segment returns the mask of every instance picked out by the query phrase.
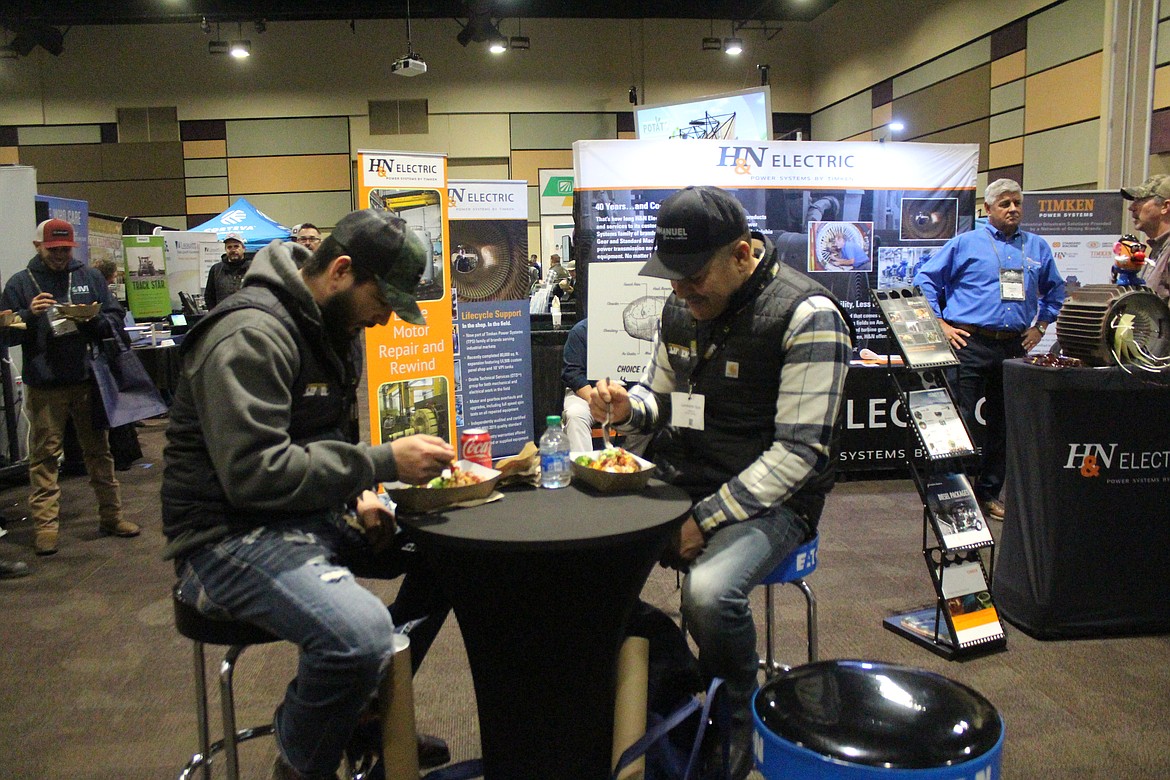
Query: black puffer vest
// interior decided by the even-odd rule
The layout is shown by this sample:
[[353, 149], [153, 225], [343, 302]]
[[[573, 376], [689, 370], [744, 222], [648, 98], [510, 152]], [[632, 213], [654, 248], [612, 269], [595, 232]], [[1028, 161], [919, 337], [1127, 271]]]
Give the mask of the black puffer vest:
[[[670, 363], [681, 387], [685, 387], [698, 361], [729, 316], [734, 320], [725, 344], [693, 377], [695, 393], [704, 395], [704, 431], [666, 426], [654, 440], [654, 459], [664, 479], [688, 491], [693, 500], [703, 499], [746, 468], [772, 445], [775, 435], [776, 406], [785, 355], [780, 346], [797, 305], [813, 295], [825, 296], [841, 307], [832, 294], [800, 273], [776, 261], [775, 250], [768, 241], [768, 252], [752, 276], [732, 298], [724, 315], [711, 321], [696, 322], [676, 295], [669, 298], [662, 312], [662, 337], [670, 353]], [[839, 415], [831, 445], [832, 459], [785, 502], [815, 529], [827, 493], [833, 486], [841, 424]], [[758, 274], [773, 274], [774, 278], [752, 300], [751, 291], [757, 290]]]
[[[218, 319], [240, 309], [257, 309], [267, 312], [283, 324], [295, 340], [302, 366], [291, 388], [292, 403], [289, 434], [293, 443], [301, 446], [322, 440], [357, 441], [356, 390], [361, 367], [357, 341], [352, 342], [345, 360], [329, 346], [330, 342], [320, 325], [306, 318], [292, 301], [286, 303], [286, 291], [261, 283], [249, 284], [197, 324], [184, 339], [180, 352], [185, 356]], [[164, 531], [171, 540], [183, 532], [255, 525], [258, 519], [252, 512], [230, 505], [216, 475], [187, 382], [181, 380], [171, 408], [167, 443], [176, 466], [169, 472], [162, 493]], [[281, 517], [266, 511], [261, 522], [277, 522]]]

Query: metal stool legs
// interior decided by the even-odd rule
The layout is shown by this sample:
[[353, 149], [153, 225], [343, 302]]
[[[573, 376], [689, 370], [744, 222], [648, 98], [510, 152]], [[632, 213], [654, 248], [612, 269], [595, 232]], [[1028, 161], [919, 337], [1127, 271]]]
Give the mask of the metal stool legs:
[[788, 669], [775, 658], [774, 590], [777, 585], [792, 584], [800, 589], [806, 601], [806, 621], [807, 655], [809, 664], [818, 660], [817, 602], [814, 594], [804, 577], [814, 572], [817, 566], [819, 539], [818, 535], [800, 545], [771, 572], [761, 583], [766, 586], [765, 593], [765, 658], [761, 659], [759, 666], [769, 678]]
[[199, 742], [199, 752], [194, 755], [179, 775], [179, 780], [189, 780], [196, 769], [200, 770], [203, 780], [211, 780], [211, 762], [216, 753], [223, 752], [228, 780], [239, 780], [238, 744], [247, 740], [272, 734], [274, 729], [272, 724], [237, 730], [234, 705], [233, 676], [236, 662], [248, 645], [234, 645], [229, 647], [219, 667], [219, 681], [224, 739], [211, 742], [210, 735], [204, 642], [193, 641], [193, 660], [196, 694], [197, 726]]
[[[765, 590], [765, 658], [760, 661], [760, 667], [769, 678], [783, 671], [787, 668], [776, 659], [775, 650], [774, 611], [774, 584], [767, 584]], [[801, 589], [807, 604], [806, 616], [807, 656], [810, 663], [818, 660], [817, 604], [815, 594], [805, 580], [800, 579], [790, 582]]]

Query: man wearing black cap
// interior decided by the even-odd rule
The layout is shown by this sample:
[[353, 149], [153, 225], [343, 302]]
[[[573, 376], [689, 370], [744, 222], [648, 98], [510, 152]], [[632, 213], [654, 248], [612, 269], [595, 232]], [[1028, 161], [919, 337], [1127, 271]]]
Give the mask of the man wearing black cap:
[[[779, 261], [774, 245], [763, 234], [750, 232], [744, 209], [729, 193], [714, 187], [689, 187], [663, 200], [656, 223], [655, 250], [640, 274], [669, 279], [673, 290], [663, 309], [651, 362], [629, 394], [619, 386], [600, 382], [591, 407], [596, 419], [604, 419], [609, 404], [620, 431], [658, 432], [650, 449], [664, 479], [686, 489], [695, 503], [668, 554], [668, 562], [688, 572], [683, 584], [682, 609], [697, 644], [704, 674], [725, 678], [733, 713], [733, 777], [744, 778], [752, 767], [750, 698], [756, 684], [758, 657], [748, 594], [790, 552], [813, 535], [834, 475], [834, 441], [851, 349], [850, 328], [830, 292]], [[752, 239], [763, 243], [762, 257], [753, 256]]]
[[204, 290], [204, 300], [206, 309], [210, 311], [221, 301], [240, 289], [251, 261], [245, 250], [245, 245], [241, 236], [236, 233], [229, 233], [223, 238], [224, 252], [219, 262], [210, 267]]
[[1147, 236], [1148, 257], [1143, 276], [1148, 286], [1164, 301], [1170, 299], [1170, 232], [1170, 176], [1159, 174], [1150, 177], [1137, 187], [1122, 188], [1121, 195], [1131, 202], [1129, 210], [1137, 228]]
[[[416, 669], [449, 609], [408, 543], [408, 532], [394, 533], [393, 517], [369, 487], [382, 481], [422, 482], [441, 473], [456, 453], [440, 438], [418, 434], [375, 447], [358, 441], [356, 398], [362, 358], [356, 337], [363, 328], [386, 324], [393, 313], [411, 324], [426, 324], [413, 295], [430, 253], [402, 220], [384, 211], [368, 210], [347, 214], [311, 257], [301, 246], [274, 242], [256, 255], [242, 289], [195, 326], [182, 343], [182, 371], [168, 426], [162, 494], [166, 556], [175, 561], [181, 595], [203, 612], [251, 622], [300, 647], [299, 670], [274, 718], [278, 748], [275, 778], [331, 778], [392, 652], [392, 631], [407, 625]], [[354, 580], [354, 575], [387, 578], [406, 572], [396, 602], [389, 609]], [[303, 255], [299, 270], [293, 252]]]

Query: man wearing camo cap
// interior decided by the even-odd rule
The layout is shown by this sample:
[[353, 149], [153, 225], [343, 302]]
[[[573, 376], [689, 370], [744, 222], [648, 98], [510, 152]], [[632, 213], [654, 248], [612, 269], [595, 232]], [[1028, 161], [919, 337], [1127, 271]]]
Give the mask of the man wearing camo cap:
[[1121, 195], [1131, 201], [1129, 210], [1136, 226], [1147, 238], [1147, 261], [1143, 273], [1145, 281], [1163, 301], [1170, 299], [1170, 232], [1170, 176], [1159, 174], [1150, 177], [1137, 187], [1122, 188]]

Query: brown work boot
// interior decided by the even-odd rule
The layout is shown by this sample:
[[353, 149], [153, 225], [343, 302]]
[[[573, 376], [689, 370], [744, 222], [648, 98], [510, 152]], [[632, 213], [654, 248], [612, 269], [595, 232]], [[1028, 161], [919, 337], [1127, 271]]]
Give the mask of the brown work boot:
[[39, 529], [35, 532], [34, 545], [35, 553], [39, 556], [46, 556], [55, 554], [58, 550], [57, 544], [58, 540], [58, 531], [55, 529]]
[[134, 537], [140, 534], [141, 528], [136, 524], [122, 519], [120, 519], [113, 523], [102, 521], [99, 527], [100, 534], [111, 535], [118, 537]]
[[272, 780], [337, 780], [336, 775], [332, 773], [323, 775], [316, 775], [312, 776], [301, 774], [290, 765], [278, 751], [273, 766]]

